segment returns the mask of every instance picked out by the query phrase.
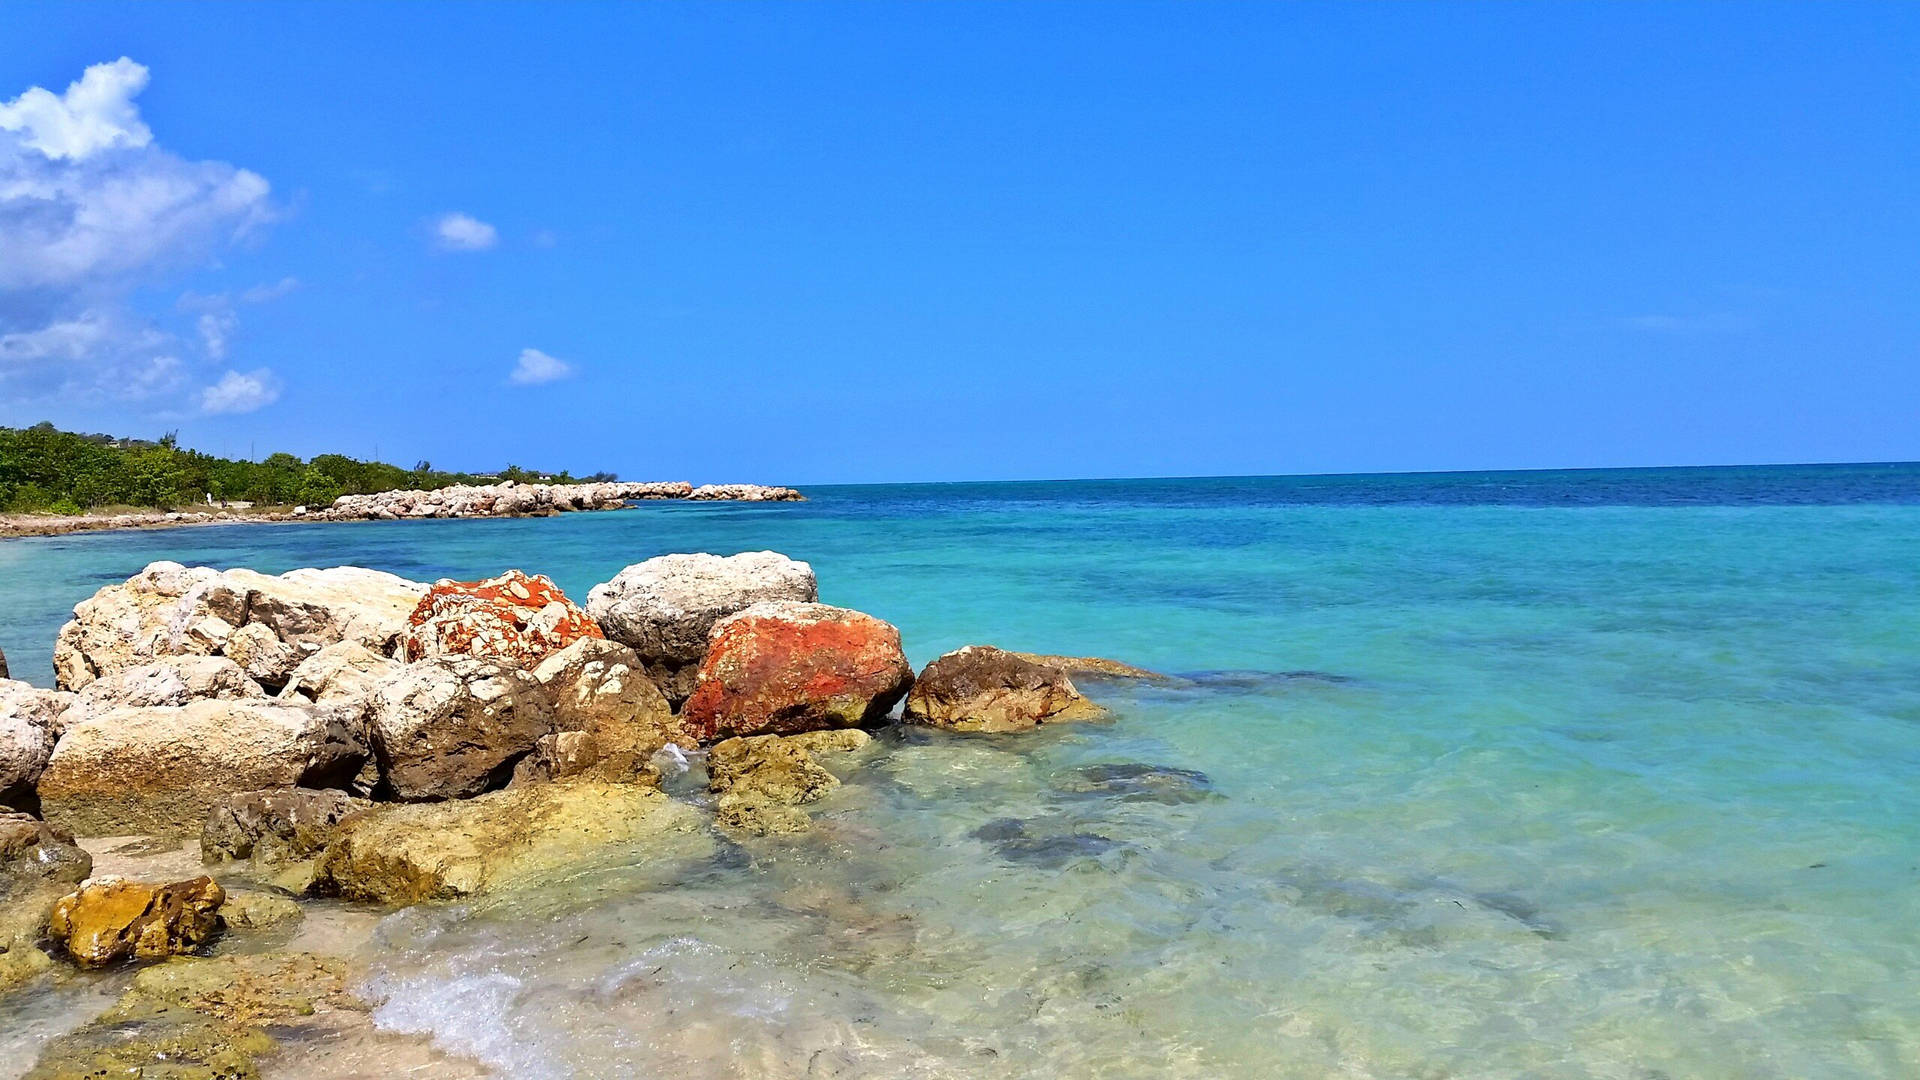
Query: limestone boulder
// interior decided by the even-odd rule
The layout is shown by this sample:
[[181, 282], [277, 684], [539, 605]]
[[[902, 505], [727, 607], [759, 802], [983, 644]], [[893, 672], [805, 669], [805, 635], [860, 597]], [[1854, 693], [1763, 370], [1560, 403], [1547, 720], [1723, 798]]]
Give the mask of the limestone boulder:
[[54, 748], [59, 717], [74, 701], [73, 694], [36, 688], [24, 682], [0, 678], [0, 806], [30, 808], [37, 805], [34, 786], [45, 769]]
[[152, 959], [189, 952], [211, 940], [221, 927], [218, 913], [225, 891], [208, 876], [159, 886], [111, 876], [88, 879], [78, 889], [57, 901], [48, 920], [48, 934], [80, 965], [94, 968], [131, 958]]
[[261, 687], [277, 691], [285, 685], [294, 670], [307, 655], [300, 646], [284, 641], [266, 623], [250, 623], [235, 630], [226, 640], [223, 653]]
[[316, 856], [329, 841], [338, 822], [350, 814], [371, 807], [373, 803], [334, 789], [283, 788], [239, 793], [226, 797], [210, 811], [201, 834], [202, 856], [210, 862], [252, 859], [265, 866], [296, 862]]
[[553, 733], [553, 711], [546, 692], [531, 673], [504, 660], [467, 657], [439, 657], [407, 665], [380, 685], [372, 697], [369, 728], [384, 791], [400, 800], [466, 798], [507, 784], [516, 763], [532, 751], [541, 738]]
[[439, 656], [499, 657], [528, 668], [578, 640], [602, 638], [600, 626], [543, 575], [530, 576], [517, 569], [477, 583], [443, 580], [434, 584], [412, 612], [403, 641], [404, 657], [413, 660]]
[[321, 859], [313, 890], [318, 894], [389, 904], [462, 898], [509, 886], [539, 884], [568, 869], [623, 847], [654, 856], [697, 857], [712, 850], [700, 813], [649, 786], [581, 781], [518, 786], [462, 801], [384, 805], [347, 817]]
[[196, 700], [266, 700], [265, 690], [236, 663], [225, 656], [173, 656], [117, 671], [92, 681], [76, 694], [73, 706], [59, 717], [59, 731], [118, 708], [142, 708], [180, 706]]
[[610, 639], [632, 647], [673, 705], [678, 706], [690, 694], [698, 666], [705, 656], [712, 627], [721, 619], [759, 602], [786, 600], [813, 602], [819, 597], [812, 567], [770, 550], [723, 557], [706, 553], [665, 555], [626, 567], [610, 581], [594, 587], [588, 594], [587, 610]]
[[532, 673], [552, 703], [554, 733], [540, 738], [533, 752], [516, 767], [515, 782], [585, 776], [611, 782], [655, 782], [659, 777], [648, 762], [670, 744], [689, 751], [699, 744], [652, 681], [648, 679], [636, 654], [624, 645], [598, 638], [584, 639], [547, 658]]
[[709, 788], [716, 796], [716, 820], [725, 828], [762, 835], [803, 831], [811, 827], [811, 818], [797, 807], [818, 800], [841, 785], [838, 778], [820, 764], [816, 754], [855, 751], [867, 745], [871, 737], [856, 728], [785, 736], [769, 735], [731, 738], [713, 745], [708, 756]]
[[967, 646], [936, 659], [922, 671], [907, 698], [904, 714], [906, 721], [965, 732], [1006, 732], [1024, 730], [1046, 723], [1098, 718], [1104, 711], [1080, 694], [1064, 670], [989, 646]]
[[[74, 618], [59, 631], [53, 658], [58, 686], [75, 691], [104, 676], [169, 656], [238, 654], [244, 668], [260, 672], [266, 685], [273, 686], [296, 657], [284, 645], [302, 656], [339, 641], [353, 641], [389, 655], [427, 586], [381, 572], [353, 567], [296, 570], [276, 577], [242, 569], [224, 571], [157, 561], [123, 584], [107, 586], [74, 607]], [[244, 633], [236, 643], [235, 635], [253, 624], [264, 629]]]
[[175, 707], [119, 708], [91, 715], [67, 726], [37, 787], [46, 819], [83, 836], [141, 834], [176, 835], [199, 833], [210, 811], [231, 793], [292, 786], [334, 787], [346, 783], [363, 767], [369, 753], [363, 735], [326, 710], [251, 701], [202, 700]]
[[760, 734], [793, 734], [817, 730], [879, 724], [906, 694], [914, 678], [895, 627], [867, 614], [827, 605], [782, 601], [755, 605], [716, 623], [692, 693], [681, 712], [690, 728], [705, 741]]

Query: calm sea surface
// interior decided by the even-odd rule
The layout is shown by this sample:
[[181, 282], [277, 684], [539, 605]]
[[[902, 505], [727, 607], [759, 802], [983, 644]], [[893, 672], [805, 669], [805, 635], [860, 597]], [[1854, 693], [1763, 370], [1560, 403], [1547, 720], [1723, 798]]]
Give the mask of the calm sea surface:
[[660, 504], [549, 519], [187, 529], [0, 542], [1, 642], [17, 676], [50, 683], [50, 640], [74, 602], [158, 559], [264, 570], [357, 563], [421, 579], [483, 576], [514, 566], [549, 574], [577, 598], [625, 565], [664, 552], [775, 549], [815, 565], [824, 601], [869, 610], [899, 625], [916, 665], [967, 642], [1114, 657], [1186, 677], [1174, 685], [1087, 684], [1117, 719], [1003, 738], [895, 732], [849, 762], [813, 833], [665, 861], [635, 853], [536, 893], [391, 915], [367, 947], [380, 1020], [521, 1077], [1847, 1078], [1920, 1076], [1920, 465], [815, 488], [799, 505]]

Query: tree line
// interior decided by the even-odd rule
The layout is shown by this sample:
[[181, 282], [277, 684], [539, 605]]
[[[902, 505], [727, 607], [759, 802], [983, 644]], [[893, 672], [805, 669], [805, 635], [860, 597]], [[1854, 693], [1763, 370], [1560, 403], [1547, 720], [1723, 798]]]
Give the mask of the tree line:
[[[514, 480], [566, 483], [580, 482], [565, 472], [546, 473], [510, 465], [493, 476], [439, 471], [425, 460], [408, 469], [386, 463], [361, 461], [338, 454], [323, 454], [306, 461], [287, 453], [274, 453], [259, 461], [227, 459], [179, 447], [174, 432], [152, 441], [59, 431], [49, 422], [22, 429], [0, 427], [0, 511], [76, 513], [95, 508], [118, 506], [159, 509], [203, 505], [210, 495], [215, 502], [248, 501], [264, 505], [326, 506], [342, 495]], [[616, 480], [612, 473], [598, 473], [581, 479], [591, 481]]]

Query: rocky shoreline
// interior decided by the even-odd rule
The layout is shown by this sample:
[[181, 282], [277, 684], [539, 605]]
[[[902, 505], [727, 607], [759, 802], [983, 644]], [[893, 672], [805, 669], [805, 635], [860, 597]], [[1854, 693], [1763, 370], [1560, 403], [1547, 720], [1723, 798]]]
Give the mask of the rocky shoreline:
[[[98, 1069], [183, 1077], [257, 1075], [293, 1016], [324, 1014], [369, 1029], [345, 967], [326, 956], [274, 951], [201, 959], [210, 943], [302, 919], [310, 907], [336, 899], [392, 907], [526, 888], [619, 852], [700, 858], [722, 841], [769, 844], [814, 826], [808, 807], [838, 787], [848, 763], [885, 751], [869, 732], [900, 723], [971, 738], [1105, 716], [1074, 684], [1065, 666], [1109, 677], [1153, 677], [1151, 672], [1095, 658], [1039, 657], [970, 645], [913, 671], [896, 627], [864, 612], [820, 604], [813, 567], [776, 553], [665, 555], [628, 567], [577, 604], [545, 578], [513, 569], [486, 581], [422, 583], [352, 566], [272, 575], [158, 563], [78, 604], [55, 642], [56, 690], [0, 678], [0, 995], [102, 965], [146, 964], [125, 997], [99, 1020], [49, 1044], [32, 1076], [92, 1075]], [[200, 874], [100, 875], [81, 838], [140, 835], [198, 841]]]
[[59, 535], [77, 532], [251, 523], [370, 521], [451, 518], [545, 516], [557, 513], [619, 509], [633, 502], [658, 500], [779, 502], [804, 501], [805, 496], [793, 488], [746, 484], [710, 484], [697, 487], [687, 482], [601, 482], [577, 484], [522, 484], [508, 481], [490, 486], [457, 485], [433, 490], [405, 490], [366, 495], [345, 495], [326, 508], [295, 507], [288, 510], [222, 509], [142, 512], [106, 515], [55, 515], [21, 514], [0, 516], [0, 538]]

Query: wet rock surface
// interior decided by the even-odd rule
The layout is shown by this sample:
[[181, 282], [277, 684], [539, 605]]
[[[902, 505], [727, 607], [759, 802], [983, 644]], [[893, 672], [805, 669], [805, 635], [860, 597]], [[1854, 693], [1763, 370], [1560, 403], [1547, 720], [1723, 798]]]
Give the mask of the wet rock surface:
[[342, 1018], [355, 1025], [365, 1025], [366, 1006], [349, 992], [347, 966], [338, 959], [301, 952], [206, 958], [178, 958], [141, 970], [121, 999], [96, 1020], [49, 1043], [28, 1076], [36, 1080], [78, 1080], [82, 1078], [139, 1077], [149, 1080], [251, 1080], [261, 1075], [261, 1063], [277, 1050], [277, 1037], [298, 1043], [340, 1031]]
[[208, 876], [161, 886], [114, 877], [99, 877], [83, 882], [77, 890], [57, 900], [48, 919], [48, 933], [80, 966], [99, 967], [129, 958], [152, 959], [192, 950], [211, 940], [221, 927], [217, 913], [224, 899], [224, 890]]
[[373, 806], [371, 802], [334, 789], [281, 788], [247, 792], [229, 796], [212, 809], [203, 828], [200, 845], [203, 855], [209, 862], [252, 859], [266, 866], [294, 862], [317, 856], [331, 837], [337, 823], [350, 814]]
[[381, 806], [347, 817], [321, 860], [314, 888], [318, 894], [389, 904], [460, 898], [534, 880], [621, 845], [641, 845], [653, 850], [700, 850], [709, 846], [699, 813], [650, 786], [578, 781], [524, 785], [456, 802]]
[[409, 618], [409, 627], [402, 639], [402, 655], [410, 661], [439, 656], [499, 657], [521, 666], [531, 666], [578, 640], [603, 637], [599, 625], [544, 576], [510, 570], [496, 577], [474, 582], [439, 581], [432, 586]]
[[625, 568], [610, 581], [594, 587], [588, 594], [587, 609], [610, 639], [631, 646], [673, 705], [679, 706], [692, 691], [697, 669], [707, 653], [713, 624], [758, 602], [788, 600], [807, 602], [818, 600], [817, 582], [812, 567], [775, 552], [761, 551], [723, 557], [704, 553], [663, 555]]
[[72, 836], [23, 813], [0, 812], [0, 993], [53, 966], [40, 947], [48, 917], [56, 901], [90, 874], [93, 859], [74, 843]]
[[891, 625], [864, 613], [820, 604], [783, 601], [755, 605], [716, 623], [692, 693], [682, 711], [689, 725], [705, 741], [744, 735], [783, 734], [879, 724], [907, 693], [914, 676], [902, 650], [899, 632]]
[[1004, 732], [1024, 730], [1046, 723], [1100, 718], [1105, 711], [1082, 696], [1064, 671], [990, 646], [967, 646], [936, 659], [918, 676], [906, 701], [904, 716], [907, 721], [964, 732]]
[[715, 809], [718, 822], [726, 828], [758, 835], [799, 832], [811, 828], [811, 817], [797, 807], [818, 800], [840, 786], [840, 780], [820, 764], [815, 754], [844, 753], [862, 749], [872, 740], [857, 728], [786, 736], [772, 735], [732, 738], [713, 745], [708, 755], [709, 789], [716, 797]]
[[1013, 655], [1030, 662], [1059, 669], [1071, 676], [1082, 676], [1115, 679], [1136, 679], [1152, 681], [1168, 681], [1169, 676], [1117, 660], [1095, 657], [1017, 652]]

